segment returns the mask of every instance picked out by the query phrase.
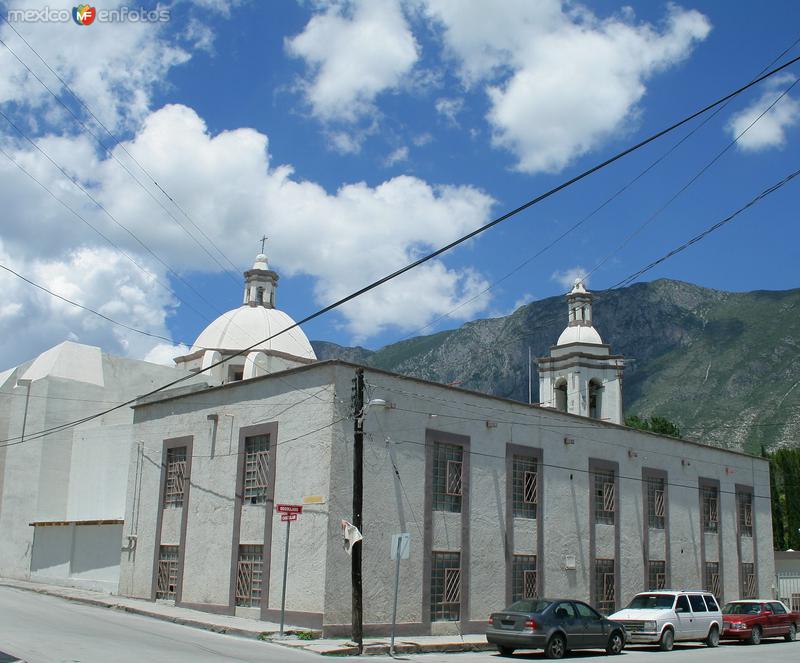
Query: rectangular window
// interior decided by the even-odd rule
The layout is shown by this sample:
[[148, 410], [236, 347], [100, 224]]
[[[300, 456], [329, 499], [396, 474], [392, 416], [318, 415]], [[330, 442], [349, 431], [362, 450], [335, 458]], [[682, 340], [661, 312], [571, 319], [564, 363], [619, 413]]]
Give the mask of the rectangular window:
[[662, 560], [650, 560], [648, 564], [648, 590], [663, 590], [666, 586], [666, 562]]
[[535, 555], [513, 555], [512, 578], [512, 602], [524, 599], [536, 598], [538, 596], [537, 583], [537, 559]]
[[703, 532], [717, 533], [719, 530], [719, 502], [718, 489], [714, 486], [702, 486], [702, 492], [703, 514]]
[[664, 529], [665, 523], [665, 482], [663, 478], [647, 477], [646, 481], [647, 495], [647, 503], [648, 527], [652, 529]]
[[604, 614], [612, 614], [615, 610], [615, 572], [613, 559], [595, 559], [595, 591], [594, 602], [596, 609]]
[[245, 438], [245, 452], [243, 486], [243, 498], [245, 504], [265, 504], [267, 499], [269, 473], [269, 452], [270, 442], [269, 435], [260, 435]]
[[752, 508], [752, 494], [748, 492], [740, 492], [736, 494], [737, 502], [738, 518], [739, 532], [740, 536], [744, 536], [753, 537]]
[[165, 489], [163, 499], [163, 507], [179, 508], [183, 506], [186, 477], [187, 453], [187, 446], [167, 448]]
[[614, 471], [594, 471], [594, 478], [595, 506], [595, 522], [600, 523], [609, 524], [613, 525], [615, 521], [615, 509], [616, 505], [615, 492]]
[[716, 597], [720, 597], [721, 589], [719, 571], [719, 562], [706, 562], [704, 569], [704, 581], [703, 579], [704, 589], [710, 592]]
[[756, 598], [756, 583], [755, 572], [753, 563], [742, 563], [740, 569], [742, 584], [743, 599], [751, 599]]
[[513, 456], [512, 490], [513, 508], [513, 517], [535, 519], [537, 515], [538, 491], [538, 464], [536, 458], [525, 456]]
[[433, 453], [432, 509], [438, 511], [461, 512], [463, 486], [463, 446], [434, 442]]
[[445, 552], [433, 551], [431, 561], [431, 621], [458, 621], [460, 617], [461, 585], [460, 552]]
[[240, 545], [237, 574], [236, 595], [236, 605], [244, 607], [260, 607], [262, 584], [263, 554], [263, 545]]
[[175, 601], [176, 595], [178, 556], [179, 550], [179, 546], [163, 545], [159, 547], [159, 556], [158, 567], [156, 599], [171, 600]]

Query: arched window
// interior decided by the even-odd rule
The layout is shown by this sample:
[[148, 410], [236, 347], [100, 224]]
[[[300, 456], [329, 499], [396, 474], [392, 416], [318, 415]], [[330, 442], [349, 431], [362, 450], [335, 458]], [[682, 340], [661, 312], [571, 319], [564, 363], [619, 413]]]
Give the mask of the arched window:
[[262, 287], [258, 287], [256, 291], [256, 303], [259, 305], [263, 305], [264, 301], [263, 302], [264, 294], [264, 288]]
[[566, 413], [567, 410], [567, 383], [565, 378], [561, 378], [556, 382], [555, 389], [555, 408]]
[[603, 384], [598, 380], [592, 379], [589, 384], [589, 417], [597, 419], [601, 418], [602, 408], [602, 404]]

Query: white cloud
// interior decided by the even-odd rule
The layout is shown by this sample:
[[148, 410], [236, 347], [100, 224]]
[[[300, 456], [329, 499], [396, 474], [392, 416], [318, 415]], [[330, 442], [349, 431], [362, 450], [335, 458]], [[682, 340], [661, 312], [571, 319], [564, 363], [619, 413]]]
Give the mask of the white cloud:
[[384, 166], [390, 167], [402, 162], [408, 161], [409, 155], [409, 150], [407, 146], [401, 146], [396, 149], [387, 156], [384, 160]]
[[580, 266], [575, 266], [561, 271], [556, 271], [551, 275], [551, 279], [555, 281], [566, 291], [571, 290], [576, 281], [582, 281], [585, 287], [588, 287], [589, 282], [588, 273], [586, 269]]
[[[154, 267], [148, 266], [149, 274], [138, 270], [115, 251], [99, 248], [73, 248], [57, 259], [41, 258], [21, 259], [0, 241], [0, 262], [28, 278], [60, 295], [99, 312], [121, 323], [155, 334], [168, 336], [165, 322], [176, 303], [171, 295], [157, 284], [165, 276]], [[68, 338], [83, 343], [101, 346], [104, 350], [125, 356], [142, 356], [154, 345], [153, 339], [111, 324], [91, 313], [75, 307], [27, 284], [3, 269], [0, 273], [0, 288], [7, 303], [0, 311], [0, 334], [11, 341], [0, 345], [0, 366], [11, 367]]]
[[373, 100], [383, 92], [397, 88], [412, 69], [418, 58], [418, 47], [397, 0], [356, 0], [352, 2], [333, 2], [327, 5], [323, 13], [313, 16], [300, 34], [286, 40], [288, 54], [304, 59], [310, 72], [310, 78], [304, 81], [303, 86], [306, 98], [316, 116], [325, 121], [334, 120], [352, 122], [374, 111]]
[[630, 10], [608, 19], [600, 19], [584, 6], [551, 0], [536, 2], [513, 0], [499, 4], [465, 3], [454, 0], [424, 0], [427, 14], [441, 26], [447, 52], [457, 64], [462, 80], [469, 87], [483, 82], [491, 104], [487, 116], [494, 146], [513, 152], [517, 160], [516, 169], [525, 172], [557, 172], [626, 127], [635, 118], [650, 76], [687, 58], [695, 43], [706, 38], [711, 24], [701, 13], [670, 6], [664, 26], [659, 30], [646, 23], [636, 23]]
[[435, 103], [435, 108], [438, 113], [444, 117], [450, 126], [458, 127], [459, 123], [457, 119], [457, 116], [461, 111], [463, 107], [463, 99], [459, 98], [438, 98]]
[[144, 356], [142, 360], [162, 365], [174, 367], [174, 357], [183, 356], [189, 353], [190, 349], [188, 345], [182, 344], [175, 345], [168, 343], [160, 343], [151, 348]]
[[[315, 299], [300, 310], [310, 312], [315, 306], [329, 303], [406, 264], [428, 250], [447, 243], [487, 221], [493, 201], [488, 195], [470, 186], [432, 185], [410, 176], [395, 177], [375, 186], [355, 182], [330, 193], [315, 183], [295, 177], [291, 166], [270, 164], [267, 136], [251, 129], [239, 129], [210, 136], [204, 123], [190, 107], [171, 105], [149, 115], [135, 137], [123, 145], [186, 210], [217, 246], [238, 265], [252, 264], [255, 240], [265, 229], [270, 238], [270, 259], [285, 276], [300, 274], [313, 277]], [[43, 138], [40, 143], [76, 172], [92, 172], [92, 182], [83, 182], [115, 217], [179, 272], [212, 272], [219, 269], [114, 161], [94, 156], [87, 137]], [[4, 159], [0, 158], [0, 196], [4, 201], [7, 222], [2, 232], [7, 255], [14, 255], [23, 266], [35, 264], [46, 254], [59, 274], [77, 273], [72, 255], [84, 249], [106, 257], [106, 248], [95, 232], [70, 215]], [[486, 287], [484, 279], [472, 270], [447, 268], [441, 261], [434, 261], [379, 289], [341, 310], [347, 328], [356, 338], [364, 339], [390, 326], [413, 331], [438, 315], [445, 314]], [[97, 280], [97, 290], [82, 291], [83, 280], [66, 281], [66, 294], [96, 308], [108, 305], [109, 316], [137, 321], [132, 326], [158, 331], [173, 302], [140, 285], [141, 294], [121, 297], [120, 282], [138, 283], [144, 275], [117, 254], [112, 272]], [[95, 207], [38, 154], [17, 146], [13, 155], [49, 187], [126, 252], [139, 257], [142, 247]], [[485, 296], [455, 311], [454, 319], [467, 319], [487, 305]], [[63, 336], [69, 325], [68, 314], [50, 314], [53, 329]], [[230, 303], [219, 307], [235, 306], [239, 298], [239, 286], [231, 282]], [[15, 329], [1, 318], [0, 334], [13, 335]], [[145, 338], [138, 356], [144, 356], [156, 343]], [[195, 301], [209, 319], [221, 313]], [[152, 257], [145, 264], [163, 280], [163, 269], [154, 270]], [[182, 315], [193, 315], [182, 305]]]
[[788, 87], [796, 80], [794, 76], [787, 75], [777, 77], [768, 82], [767, 89], [759, 98], [744, 109], [733, 115], [726, 128], [733, 138], [746, 131], [737, 142], [738, 148], [744, 151], [757, 151], [773, 148], [783, 148], [786, 143], [786, 131], [800, 122], [800, 101], [787, 94], [780, 99], [763, 117], [759, 117], [780, 95]]
[[[132, 22], [110, 23], [84, 28], [58, 22], [28, 22], [14, 24], [14, 28], [39, 52], [44, 59], [92, 109], [105, 125], [112, 129], [133, 128], [149, 112], [153, 93], [164, 81], [169, 70], [188, 61], [197, 38], [203, 46], [210, 38], [208, 32], [196, 26], [183, 36], [189, 43], [180, 45], [167, 35], [170, 23], [142, 23]], [[0, 48], [0, 104], [14, 102], [26, 110], [42, 111], [36, 121], [40, 124], [44, 118], [57, 126], [75, 122], [50, 94], [6, 48]], [[59, 81], [4, 22], [0, 27], [0, 37], [53, 91], [60, 92]], [[14, 9], [43, 8], [41, 0], [13, 2]], [[119, 1], [103, 3], [103, 9], [112, 9], [126, 3]]]

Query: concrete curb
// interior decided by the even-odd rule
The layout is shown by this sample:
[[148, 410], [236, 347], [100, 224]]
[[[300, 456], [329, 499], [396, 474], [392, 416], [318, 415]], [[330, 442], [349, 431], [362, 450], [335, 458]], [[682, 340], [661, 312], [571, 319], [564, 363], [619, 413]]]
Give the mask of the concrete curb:
[[0, 581], [0, 586], [32, 592], [82, 604], [125, 612], [173, 623], [218, 633], [253, 639], [258, 639], [264, 632], [271, 636], [274, 633], [226, 626], [189, 618], [173, 616], [141, 608], [119, 604], [105, 600], [79, 596], [74, 596], [45, 588], [41, 587], [32, 587], [21, 584]]

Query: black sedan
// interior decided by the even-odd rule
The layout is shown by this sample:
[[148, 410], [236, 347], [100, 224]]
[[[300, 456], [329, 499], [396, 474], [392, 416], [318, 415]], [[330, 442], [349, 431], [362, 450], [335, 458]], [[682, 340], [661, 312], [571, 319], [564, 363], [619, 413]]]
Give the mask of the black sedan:
[[516, 649], [543, 649], [547, 658], [556, 659], [563, 657], [568, 650], [601, 648], [610, 654], [619, 654], [625, 646], [626, 632], [622, 624], [607, 619], [585, 603], [569, 599], [527, 599], [518, 601], [502, 612], [497, 612], [490, 615], [486, 636], [488, 642], [497, 646], [501, 655], [510, 657]]

